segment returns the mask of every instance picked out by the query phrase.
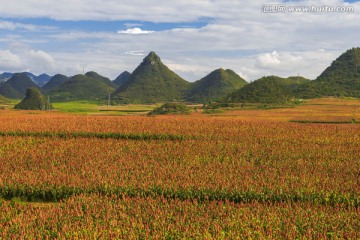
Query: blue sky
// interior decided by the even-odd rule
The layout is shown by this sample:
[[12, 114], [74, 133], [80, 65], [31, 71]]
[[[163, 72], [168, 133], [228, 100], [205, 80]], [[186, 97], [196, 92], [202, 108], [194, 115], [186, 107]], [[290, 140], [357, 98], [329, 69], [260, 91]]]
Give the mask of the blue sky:
[[316, 78], [338, 55], [352, 47], [358, 47], [360, 14], [360, 2], [352, 0], [320, 0], [288, 1], [274, 0], [270, 2], [274, 5], [299, 6], [318, 6], [351, 7], [354, 11], [346, 12], [299, 12], [265, 13], [261, 10], [264, 5], [270, 3], [266, 0], [239, 1], [229, 0], [154, 0], [150, 1], [138, 0], [63, 0], [52, 1], [34, 0], [0, 0], [0, 57], [0, 72], [8, 71], [13, 72], [30, 71], [36, 74], [46, 73], [51, 74], [61, 73], [69, 76], [86, 71], [95, 71], [112, 79], [124, 71], [133, 71], [149, 51], [155, 51], [170, 68], [189, 81], [197, 80], [217, 68], [230, 68], [249, 81], [268, 75], [290, 76], [299, 74], [312, 79]]

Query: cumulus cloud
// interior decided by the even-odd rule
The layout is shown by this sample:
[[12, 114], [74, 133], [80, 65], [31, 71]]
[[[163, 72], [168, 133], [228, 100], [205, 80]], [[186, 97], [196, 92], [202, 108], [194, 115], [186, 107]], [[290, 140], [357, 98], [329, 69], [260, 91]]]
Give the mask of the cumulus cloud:
[[0, 70], [5, 71], [20, 72], [25, 71], [29, 71], [40, 74], [41, 73], [53, 73], [56, 67], [56, 63], [54, 59], [47, 53], [43, 51], [36, 50], [20, 51], [14, 52], [10, 50], [0, 51], [0, 66], [1, 66]]
[[27, 56], [27, 61], [31, 61], [31, 65], [35, 68], [38, 69], [48, 70], [47, 69], [52, 71], [54, 69], [55, 65], [55, 60], [47, 53], [43, 51], [39, 50], [38, 51], [34, 50], [30, 50], [29, 52], [25, 53], [26, 58]]
[[288, 67], [291, 65], [297, 64], [298, 63], [302, 60], [301, 56], [297, 56], [296, 54], [288, 53], [281, 53], [281, 54], [276, 51], [272, 51], [274, 52], [261, 54], [257, 57], [256, 65], [260, 67], [267, 68], [281, 68]]
[[282, 51], [280, 52], [274, 51], [270, 53], [259, 54], [253, 58], [255, 60], [248, 59], [249, 69], [256, 69], [256, 73], [254, 72], [250, 74], [253, 76], [259, 77], [269, 75], [278, 75], [282, 77], [295, 76], [299, 74], [310, 79], [314, 79], [340, 55], [342, 51], [331, 50], [326, 51], [323, 49], [317, 49], [313, 50], [290, 52]]
[[140, 28], [130, 28], [130, 29], [118, 31], [117, 33], [122, 34], [129, 34], [134, 35], [145, 34], [149, 34], [154, 33], [154, 31], [144, 30], [143, 30]]
[[257, 60], [259, 66], [266, 67], [272, 67], [277, 66], [282, 62], [279, 59], [279, 54], [275, 51], [271, 52], [273, 53], [266, 53], [259, 56]]
[[10, 70], [18, 69], [22, 65], [20, 57], [15, 54], [13, 54], [10, 50], [6, 50], [4, 51], [0, 51], [0, 66], [5, 70], [9, 71]]

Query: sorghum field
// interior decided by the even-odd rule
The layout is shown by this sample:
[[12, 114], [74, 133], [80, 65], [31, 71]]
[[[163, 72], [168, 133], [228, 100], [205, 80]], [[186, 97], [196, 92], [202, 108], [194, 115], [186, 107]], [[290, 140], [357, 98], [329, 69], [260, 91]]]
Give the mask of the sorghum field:
[[360, 239], [360, 124], [329, 124], [290, 122], [276, 116], [256, 118], [230, 115], [216, 116], [201, 115], [148, 117], [142, 116], [83, 116], [52, 112], [41, 112], [0, 110], [0, 239], [96, 239], [100, 238], [117, 239], [265, 239]]

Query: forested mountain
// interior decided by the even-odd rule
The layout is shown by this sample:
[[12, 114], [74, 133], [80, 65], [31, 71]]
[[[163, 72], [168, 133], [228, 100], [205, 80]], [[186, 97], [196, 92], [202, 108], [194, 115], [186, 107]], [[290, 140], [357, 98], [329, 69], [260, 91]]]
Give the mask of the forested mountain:
[[94, 72], [89, 72], [84, 75], [79, 74], [72, 77], [60, 85], [54, 88], [49, 92], [51, 97], [52, 101], [81, 100], [83, 99], [90, 100], [104, 99], [112, 92], [116, 89], [115, 88], [110, 80]]
[[356, 97], [360, 97], [360, 48], [354, 48], [347, 51], [334, 61], [332, 63], [316, 80], [312, 81], [307, 84], [302, 86], [298, 91], [297, 97], [308, 98], [313, 98], [325, 96], [341, 96]]
[[135, 70], [131, 75], [128, 80], [113, 93], [112, 96], [117, 101], [125, 103], [151, 103], [173, 101], [183, 101], [191, 84], [183, 79], [163, 64], [159, 56], [158, 56], [152, 51]]
[[14, 99], [21, 98], [25, 97], [26, 91], [29, 88], [35, 88], [39, 89], [39, 88], [26, 74], [22, 73], [16, 73], [18, 74], [13, 74], [12, 77], [5, 82], [0, 85], [0, 95], [5, 96], [3, 97]]
[[125, 83], [129, 78], [131, 74], [132, 73], [127, 72], [129, 71], [125, 71], [119, 75], [113, 82], [114, 85], [118, 87], [119, 87]]
[[248, 84], [246, 81], [233, 71], [229, 69], [225, 70], [221, 68], [214, 71], [209, 74], [203, 78], [193, 83], [188, 95], [187, 99], [188, 101], [204, 103], [221, 100], [222, 98]]

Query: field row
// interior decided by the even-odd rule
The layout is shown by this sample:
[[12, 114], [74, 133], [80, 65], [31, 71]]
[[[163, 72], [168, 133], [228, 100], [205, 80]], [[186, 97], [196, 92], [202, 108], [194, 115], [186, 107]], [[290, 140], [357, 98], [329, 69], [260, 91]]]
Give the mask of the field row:
[[359, 230], [360, 226], [359, 209], [348, 209], [318, 205], [282, 203], [276, 204], [262, 204], [258, 203], [240, 204], [220, 201], [199, 203], [193, 200], [182, 201], [175, 199], [126, 197], [91, 195], [70, 198], [57, 204], [19, 204], [15, 202], [0, 202], [0, 238], [9, 239], [37, 238], [84, 239], [113, 238], [128, 239], [178, 239], [182, 238], [203, 239], [243, 239], [248, 238], [295, 239], [299, 238], [318, 239], [334, 238], [347, 239], [358, 239], [360, 235]]
[[196, 137], [168, 134], [154, 134], [140, 133], [136, 134], [128, 133], [110, 133], [88, 132], [36, 132], [16, 131], [0, 132], [0, 136], [28, 137], [39, 137], [62, 138], [88, 138], [111, 139], [115, 139], [138, 140], [179, 140], [192, 139], [190, 138], [196, 139]]
[[0, 152], [1, 156], [0, 169], [0, 194], [4, 197], [22, 197], [29, 200], [44, 200], [53, 201], [68, 197], [75, 194], [88, 193], [115, 194], [120, 195], [124, 193], [134, 196], [164, 196], [169, 198], [190, 199], [230, 200], [236, 202], [266, 201], [275, 202], [294, 202], [301, 201], [328, 204], [343, 204], [347, 206], [359, 206], [360, 200], [359, 175], [359, 161], [360, 149], [357, 143], [309, 143], [309, 139], [301, 140], [297, 143], [276, 139], [263, 139], [249, 138], [246, 142], [225, 140], [184, 140], [180, 141], [164, 140], [142, 140], [132, 141], [120, 139], [26, 137], [6, 136], [0, 138]]
[[360, 144], [360, 124], [342, 124], [338, 125], [320, 124], [304, 124], [284, 122], [264, 121], [245, 121], [232, 117], [209, 117], [187, 116], [163, 116], [159, 117], [131, 116], [118, 117], [110, 116], [75, 116], [56, 113], [32, 114], [4, 111], [9, 114], [1, 116], [0, 132], [15, 132], [21, 133], [25, 132], [64, 133], [98, 133], [105, 134], [116, 133], [114, 134], [172, 135], [185, 137], [198, 137], [210, 139], [225, 139], [237, 141], [246, 141], [253, 138], [260, 139], [278, 139], [295, 142], [309, 140], [309, 142], [324, 141], [335, 143], [342, 142]]

